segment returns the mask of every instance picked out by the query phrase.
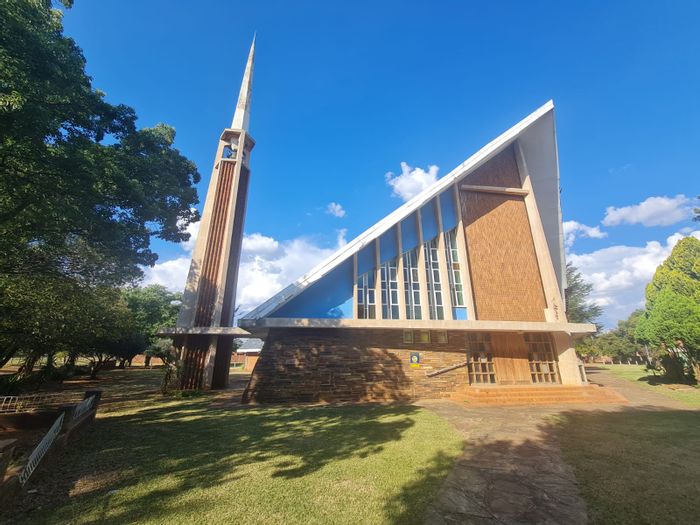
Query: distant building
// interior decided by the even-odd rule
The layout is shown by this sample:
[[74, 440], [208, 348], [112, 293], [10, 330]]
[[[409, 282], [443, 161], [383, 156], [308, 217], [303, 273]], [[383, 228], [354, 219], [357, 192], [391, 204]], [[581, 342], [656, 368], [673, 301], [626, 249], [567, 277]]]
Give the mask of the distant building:
[[258, 359], [263, 346], [263, 342], [261, 339], [253, 338], [239, 340], [240, 344], [236, 350], [235, 356], [236, 358], [236, 362], [242, 364], [243, 371], [252, 372]]

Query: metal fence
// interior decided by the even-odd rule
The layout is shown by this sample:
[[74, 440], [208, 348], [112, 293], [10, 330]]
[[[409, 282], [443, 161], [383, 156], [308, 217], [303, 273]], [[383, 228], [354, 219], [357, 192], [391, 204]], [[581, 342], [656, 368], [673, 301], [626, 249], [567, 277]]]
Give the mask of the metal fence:
[[31, 454], [26, 465], [20, 474], [19, 478], [21, 485], [24, 485], [35, 470], [54, 442], [61, 430], [64, 419], [64, 413], [61, 413], [47, 433]]
[[43, 409], [56, 408], [62, 405], [78, 402], [82, 396], [82, 392], [62, 392], [60, 393], [46, 393], [16, 396], [8, 396], [0, 397], [0, 413], [12, 413]]
[[81, 402], [75, 407], [73, 411], [72, 420], [77, 422], [88, 412], [91, 410], [94, 404], [96, 396], [93, 394], [88, 397]]

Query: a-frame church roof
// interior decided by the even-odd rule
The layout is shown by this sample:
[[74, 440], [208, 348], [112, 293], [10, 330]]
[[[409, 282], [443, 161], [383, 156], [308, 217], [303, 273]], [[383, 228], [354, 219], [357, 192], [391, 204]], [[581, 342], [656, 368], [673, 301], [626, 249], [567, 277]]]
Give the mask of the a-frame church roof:
[[559, 172], [553, 102], [550, 100], [542, 106], [482, 148], [449, 173], [349, 242], [306, 274], [241, 318], [250, 321], [268, 317], [371, 243], [456, 183], [465, 181], [471, 173], [517, 141], [521, 150], [529, 172], [550, 255], [562, 296], [565, 286], [565, 269], [564, 248], [559, 191]]

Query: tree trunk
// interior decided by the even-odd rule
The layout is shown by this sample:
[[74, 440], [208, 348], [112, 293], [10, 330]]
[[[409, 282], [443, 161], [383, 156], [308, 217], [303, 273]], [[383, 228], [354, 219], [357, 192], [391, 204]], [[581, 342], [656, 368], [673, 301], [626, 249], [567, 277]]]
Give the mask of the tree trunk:
[[33, 373], [34, 367], [39, 358], [39, 354], [33, 353], [27, 356], [17, 372], [17, 376], [21, 378], [27, 377]]
[[15, 355], [18, 347], [13, 347], [8, 349], [4, 349], [0, 354], [0, 368], [4, 367]]
[[75, 367], [76, 362], [78, 353], [74, 351], [70, 351], [67, 358], [66, 367], [69, 369], [74, 369]]
[[90, 379], [97, 379], [97, 375], [99, 370], [102, 363], [101, 359], [97, 360], [94, 360], [90, 362]]

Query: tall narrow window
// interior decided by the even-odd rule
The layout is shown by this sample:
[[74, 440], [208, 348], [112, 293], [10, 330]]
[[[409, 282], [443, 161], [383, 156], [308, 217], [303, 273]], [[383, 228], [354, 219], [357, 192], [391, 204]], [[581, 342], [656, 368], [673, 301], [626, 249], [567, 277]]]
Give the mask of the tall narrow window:
[[437, 237], [424, 243], [425, 257], [426, 280], [428, 288], [429, 308], [430, 319], [437, 320], [444, 320], [444, 311], [438, 259], [438, 242]]
[[444, 233], [445, 241], [445, 252], [447, 262], [450, 290], [454, 312], [453, 316], [455, 320], [466, 320], [467, 318], [463, 286], [461, 275], [461, 269], [457, 244], [457, 227]]
[[382, 264], [380, 268], [381, 280], [381, 287], [382, 315], [384, 319], [399, 319], [398, 283], [397, 278], [397, 260], [394, 258]]
[[493, 355], [491, 347], [491, 338], [489, 333], [467, 333], [467, 367], [470, 384], [496, 384], [496, 372], [493, 360]]
[[403, 271], [406, 314], [406, 319], [421, 319], [421, 306], [418, 267], [418, 247], [403, 254]]
[[556, 355], [553, 348], [551, 337], [548, 333], [526, 333], [524, 337], [528, 350], [528, 357], [532, 383], [559, 383], [558, 365]]
[[370, 271], [358, 277], [357, 285], [358, 291], [357, 317], [360, 319], [376, 319], [375, 282], [375, 270], [370, 270]]

